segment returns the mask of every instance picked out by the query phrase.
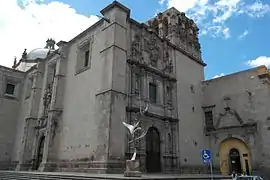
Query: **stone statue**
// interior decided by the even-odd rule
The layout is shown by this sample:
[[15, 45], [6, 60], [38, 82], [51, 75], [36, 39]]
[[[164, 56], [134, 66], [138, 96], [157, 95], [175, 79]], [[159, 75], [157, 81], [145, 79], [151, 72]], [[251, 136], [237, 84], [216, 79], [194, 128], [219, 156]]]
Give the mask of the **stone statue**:
[[46, 46], [45, 47], [46, 49], [50, 49], [54, 50], [55, 48], [55, 40], [54, 40], [51, 38], [49, 38], [46, 42]]
[[44, 111], [46, 112], [48, 109], [51, 101], [52, 93], [52, 88], [50, 84], [47, 84], [47, 85], [44, 95], [43, 99]]
[[[142, 138], [146, 135], [146, 131], [144, 131], [140, 126], [139, 128], [140, 121], [141, 120], [137, 118], [137, 115], [135, 118], [135, 123], [133, 125], [125, 123], [126, 122], [122, 122], [124, 126], [128, 129], [131, 136], [131, 140], [127, 143], [133, 143], [138, 140]], [[135, 143], [134, 146], [134, 151], [133, 155], [131, 159], [133, 162], [136, 158], [137, 151], [135, 145]], [[141, 108], [141, 104], [140, 107], [140, 112], [139, 112], [141, 115], [146, 113], [148, 109], [148, 103], [146, 107], [143, 111]], [[135, 135], [135, 132], [138, 132], [136, 131], [141, 131], [141, 136], [140, 134], [137, 138]]]
[[16, 68], [17, 62], [17, 57], [15, 55], [13, 64], [12, 68]]

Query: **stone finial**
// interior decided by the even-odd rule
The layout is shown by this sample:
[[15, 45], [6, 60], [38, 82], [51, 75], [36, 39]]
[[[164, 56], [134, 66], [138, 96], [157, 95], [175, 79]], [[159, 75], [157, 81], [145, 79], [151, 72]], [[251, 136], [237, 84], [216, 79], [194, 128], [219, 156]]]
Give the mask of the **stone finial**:
[[24, 49], [24, 51], [22, 55], [22, 59], [26, 59], [27, 53], [27, 49]]
[[17, 57], [15, 55], [12, 68], [15, 69], [15, 68], [17, 64]]
[[17, 62], [17, 57], [15, 55], [13, 65], [16, 66]]
[[48, 38], [50, 39], [47, 39], [45, 48], [53, 50], [55, 49], [55, 40], [52, 39], [52, 38]]

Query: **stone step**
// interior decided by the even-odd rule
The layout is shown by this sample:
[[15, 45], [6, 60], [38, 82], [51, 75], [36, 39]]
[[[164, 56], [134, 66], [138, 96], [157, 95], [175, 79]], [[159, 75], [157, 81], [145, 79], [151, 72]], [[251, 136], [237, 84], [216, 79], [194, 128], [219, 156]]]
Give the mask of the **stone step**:
[[[124, 180], [128, 179], [147, 180], [179, 180], [183, 179], [188, 180], [195, 180], [193, 179], [202, 180], [210, 179], [212, 178], [208, 175], [181, 175], [159, 174], [147, 174], [141, 176], [143, 177], [138, 177], [134, 178], [126, 177], [125, 178], [123, 174], [101, 174], [79, 173], [66, 173], [58, 172], [60, 173], [52, 172], [32, 172], [10, 171], [0, 171], [0, 180]], [[213, 179], [225, 180], [226, 179], [231, 179], [231, 177], [214, 175]]]

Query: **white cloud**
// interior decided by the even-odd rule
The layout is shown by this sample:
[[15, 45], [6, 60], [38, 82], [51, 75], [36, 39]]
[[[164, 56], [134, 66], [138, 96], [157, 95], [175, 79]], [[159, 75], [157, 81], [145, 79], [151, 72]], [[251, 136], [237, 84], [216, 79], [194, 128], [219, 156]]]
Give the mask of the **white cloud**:
[[165, 0], [159, 0], [159, 4], [163, 5], [165, 2]]
[[224, 73], [220, 73], [222, 74], [216, 75], [212, 78], [218, 78], [226, 75]]
[[11, 67], [15, 55], [20, 58], [24, 48], [28, 48], [28, 53], [31, 49], [44, 47], [47, 38], [54, 38], [57, 42], [60, 40], [68, 41], [97, 21], [99, 17], [93, 16], [87, 17], [78, 13], [67, 4], [55, 1], [45, 5], [42, 0], [22, 0], [18, 1], [14, 0], [0, 0], [0, 49], [2, 50], [0, 56], [0, 64]]
[[227, 27], [223, 29], [222, 32], [224, 36], [225, 40], [226, 39], [230, 37], [229, 28]]
[[246, 64], [252, 67], [256, 67], [262, 65], [264, 65], [268, 67], [269, 69], [270, 65], [270, 57], [265, 56], [262, 56], [258, 57], [256, 59], [247, 61]]
[[168, 0], [168, 6], [170, 7], [174, 7], [178, 9], [179, 11], [184, 12], [188, 11], [189, 10], [197, 5], [202, 6], [206, 4], [207, 4], [208, 0], [190, 0], [186, 1], [174, 0]]
[[225, 39], [230, 37], [229, 28], [226, 24], [227, 21], [234, 16], [242, 14], [254, 18], [259, 18], [264, 16], [265, 14], [270, 12], [270, 5], [264, 4], [260, 1], [256, 0], [253, 0], [253, 3], [249, 3], [244, 0], [218, 0], [213, 1], [207, 0], [190, 0], [186, 1], [176, 0], [167, 0], [168, 8], [173, 6], [179, 10], [186, 13], [188, 17], [192, 18], [198, 25], [200, 29], [200, 35], [206, 35], [208, 34], [214, 37], [224, 37]]
[[250, 16], [250, 17], [257, 18], [263, 17], [266, 13], [270, 12], [270, 5], [268, 4], [263, 4], [262, 2], [258, 1], [256, 1], [256, 2], [250, 5], [248, 5], [238, 12], [241, 14], [245, 13], [246, 14]]
[[249, 30], [245, 30], [238, 38], [238, 39], [242, 39], [246, 36], [247, 36], [249, 32], [247, 31]]

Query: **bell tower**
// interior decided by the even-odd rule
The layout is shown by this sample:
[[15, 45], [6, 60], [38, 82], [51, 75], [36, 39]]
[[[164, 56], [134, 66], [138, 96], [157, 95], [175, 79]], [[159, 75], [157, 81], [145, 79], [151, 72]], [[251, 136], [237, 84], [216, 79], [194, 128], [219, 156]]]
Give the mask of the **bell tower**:
[[156, 17], [152, 19], [147, 22], [151, 29], [156, 33], [162, 38], [168, 39], [172, 44], [194, 57], [197, 61], [202, 62], [201, 53], [201, 48], [198, 37], [199, 32], [199, 28], [197, 26], [194, 21], [186, 17], [185, 13], [179, 11], [173, 7], [162, 13], [159, 13]]

